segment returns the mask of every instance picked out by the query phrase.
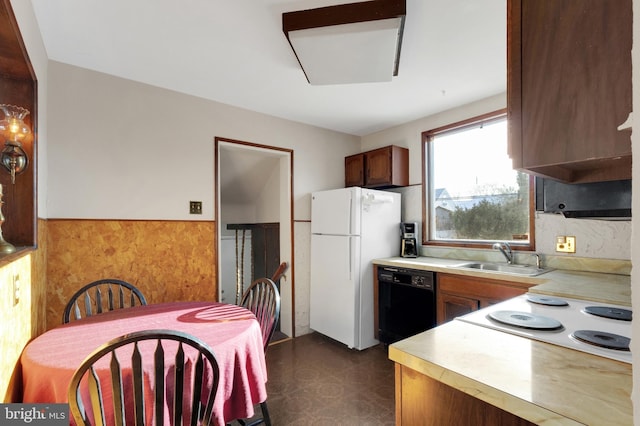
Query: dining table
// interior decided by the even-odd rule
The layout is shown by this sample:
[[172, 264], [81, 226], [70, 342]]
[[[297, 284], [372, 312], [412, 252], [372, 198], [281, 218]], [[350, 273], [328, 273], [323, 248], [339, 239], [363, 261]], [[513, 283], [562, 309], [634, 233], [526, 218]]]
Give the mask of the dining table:
[[214, 404], [214, 415], [217, 425], [222, 425], [235, 419], [248, 418], [254, 416], [254, 406], [267, 399], [266, 387], [267, 373], [261, 329], [258, 322], [252, 312], [240, 306], [214, 302], [174, 302], [139, 306], [115, 310], [83, 318], [54, 328], [37, 337], [26, 346], [20, 358], [23, 388], [22, 403], [68, 403], [68, 386], [75, 371], [85, 358], [101, 345], [117, 337], [134, 332], [153, 329], [167, 329], [181, 331], [197, 337], [209, 345], [215, 354], [220, 368], [220, 381]]

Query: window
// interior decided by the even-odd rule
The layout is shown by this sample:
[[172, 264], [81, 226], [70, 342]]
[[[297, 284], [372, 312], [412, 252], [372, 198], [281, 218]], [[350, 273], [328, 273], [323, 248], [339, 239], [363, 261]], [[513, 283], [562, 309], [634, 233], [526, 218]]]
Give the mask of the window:
[[503, 110], [423, 133], [424, 155], [425, 220], [424, 224], [426, 244], [474, 247], [488, 247], [496, 241], [507, 241], [516, 249], [534, 250], [533, 203], [533, 178], [527, 174], [514, 170], [507, 150], [507, 125], [506, 114]]

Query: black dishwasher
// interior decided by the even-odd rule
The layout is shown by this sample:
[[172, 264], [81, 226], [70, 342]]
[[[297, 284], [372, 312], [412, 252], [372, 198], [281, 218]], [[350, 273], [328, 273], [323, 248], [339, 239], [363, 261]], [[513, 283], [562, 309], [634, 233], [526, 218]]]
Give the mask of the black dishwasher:
[[378, 320], [379, 328], [378, 333], [380, 342], [388, 345], [434, 327], [436, 323], [435, 273], [427, 271], [385, 266], [379, 266], [377, 275], [378, 281]]

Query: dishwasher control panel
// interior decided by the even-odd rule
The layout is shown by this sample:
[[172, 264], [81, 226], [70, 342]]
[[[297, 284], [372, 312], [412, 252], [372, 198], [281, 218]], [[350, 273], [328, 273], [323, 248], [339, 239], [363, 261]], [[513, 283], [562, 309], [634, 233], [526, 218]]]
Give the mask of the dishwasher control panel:
[[434, 273], [429, 271], [406, 269], [407, 268], [387, 267], [378, 267], [378, 282], [384, 282], [405, 285], [434, 290]]

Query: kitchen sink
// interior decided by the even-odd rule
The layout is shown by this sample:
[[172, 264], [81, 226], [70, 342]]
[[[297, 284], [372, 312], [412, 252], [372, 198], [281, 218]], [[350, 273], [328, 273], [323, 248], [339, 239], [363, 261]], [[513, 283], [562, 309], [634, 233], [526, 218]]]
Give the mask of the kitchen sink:
[[461, 268], [479, 270], [509, 274], [527, 276], [536, 276], [550, 271], [552, 269], [538, 268], [534, 266], [524, 265], [504, 264], [485, 262], [470, 262], [466, 263], [450, 266], [454, 268]]

